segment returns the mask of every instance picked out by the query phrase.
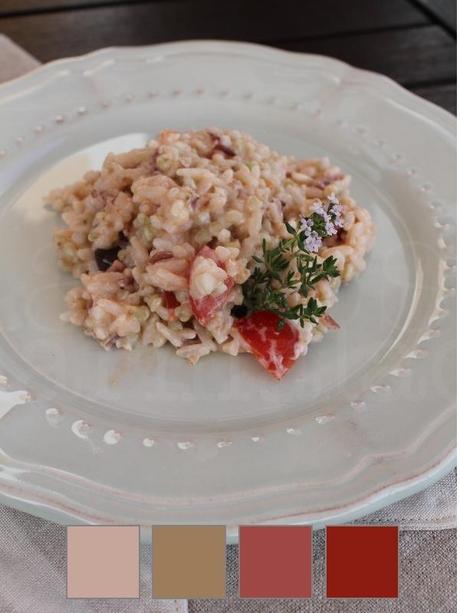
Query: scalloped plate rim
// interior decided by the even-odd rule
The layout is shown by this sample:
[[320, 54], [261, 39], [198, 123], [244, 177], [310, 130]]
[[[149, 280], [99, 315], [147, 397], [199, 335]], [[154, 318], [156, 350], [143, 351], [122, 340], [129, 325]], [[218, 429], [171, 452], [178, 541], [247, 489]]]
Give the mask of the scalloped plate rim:
[[[265, 56], [282, 57], [299, 63], [311, 59], [328, 64], [334, 74], [334, 67], [355, 76], [364, 84], [371, 82], [377, 83], [394, 98], [398, 97], [405, 108], [430, 120], [436, 114], [436, 120], [432, 123], [450, 132], [456, 123], [455, 117], [446, 111], [406, 90], [389, 78], [374, 72], [356, 68], [342, 61], [320, 55], [308, 54], [269, 48], [258, 44], [211, 40], [203, 40], [183, 41], [135, 47], [110, 47], [94, 51], [85, 55], [60, 59], [34, 69], [29, 73], [0, 86], [0, 101], [3, 94], [23, 89], [28, 83], [69, 66], [83, 65], [107, 56], [121, 54], [125, 52], [136, 54], [149, 50], [161, 53], [162, 50], [194, 47], [196, 49], [211, 52], [219, 47], [223, 52], [238, 49], [261, 59]], [[356, 513], [360, 514], [367, 513], [371, 507], [375, 510], [422, 489], [430, 482], [439, 478], [455, 465], [455, 450], [448, 450], [444, 458], [439, 461], [433, 469], [424, 472], [414, 477], [409, 477], [396, 485], [392, 484], [385, 486], [373, 494], [367, 494], [363, 502], [357, 501], [344, 511], [337, 510], [340, 521], [352, 518]], [[25, 497], [9, 497], [3, 490], [0, 482], [0, 496], [5, 497], [14, 506], [20, 506], [19, 500], [27, 504], [36, 504], [40, 506], [40, 510], [46, 508], [37, 501], [29, 500]], [[324, 520], [319, 520], [313, 524], [320, 528]], [[301, 515], [299, 521], [304, 521]]]

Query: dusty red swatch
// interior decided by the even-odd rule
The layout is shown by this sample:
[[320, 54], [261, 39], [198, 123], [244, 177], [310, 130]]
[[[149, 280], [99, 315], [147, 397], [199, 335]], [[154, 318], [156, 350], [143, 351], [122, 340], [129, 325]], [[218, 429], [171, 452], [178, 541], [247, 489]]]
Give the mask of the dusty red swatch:
[[391, 526], [335, 526], [327, 528], [326, 537], [327, 597], [334, 598], [398, 598], [398, 528]]
[[311, 557], [312, 551], [311, 542], [311, 528], [304, 526], [247, 526], [239, 528], [240, 584], [240, 598], [311, 598]]

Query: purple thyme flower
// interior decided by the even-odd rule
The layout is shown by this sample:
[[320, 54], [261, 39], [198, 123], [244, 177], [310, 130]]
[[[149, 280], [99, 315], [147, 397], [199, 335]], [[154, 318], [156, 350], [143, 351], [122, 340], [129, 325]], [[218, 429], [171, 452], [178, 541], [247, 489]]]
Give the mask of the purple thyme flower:
[[324, 209], [324, 205], [320, 202], [315, 202], [313, 205], [313, 212], [317, 214], [323, 218], [326, 223], [328, 220], [328, 214], [326, 210]]
[[306, 250], [317, 253], [322, 245], [322, 239], [336, 235], [339, 228], [343, 227], [342, 206], [334, 194], [328, 197], [328, 203], [325, 204], [320, 201], [314, 203], [312, 209], [312, 216], [309, 218], [303, 218], [300, 223], [300, 228], [304, 233], [304, 243]]
[[327, 235], [327, 236], [331, 236], [337, 234], [337, 229], [335, 225], [335, 222], [332, 221], [330, 217], [329, 218], [325, 224], [325, 231]]
[[333, 222], [335, 227], [338, 228], [342, 228], [344, 223], [343, 216], [343, 209], [342, 205], [338, 204], [334, 204], [329, 210], [330, 215], [333, 217]]
[[317, 253], [322, 245], [322, 239], [316, 231], [312, 231], [308, 236], [306, 234], [304, 242], [305, 248], [309, 251], [313, 253]]
[[333, 221], [335, 226], [335, 228], [339, 228], [343, 227], [343, 206], [339, 202], [335, 194], [333, 194], [328, 196], [328, 200], [331, 205], [328, 210], [329, 214], [333, 217]]
[[313, 222], [311, 219], [307, 218], [302, 218], [300, 224], [300, 229], [304, 231], [307, 231], [312, 228], [313, 224]]
[[[326, 209], [324, 204], [320, 202], [316, 202], [313, 206], [313, 213], [321, 217], [324, 222], [324, 234], [322, 235], [331, 236], [337, 234], [337, 229], [335, 226], [335, 219], [330, 215], [332, 206], [328, 209]], [[338, 205], [332, 205], [335, 206], [340, 206]]]
[[303, 218], [300, 224], [300, 228], [304, 233], [305, 236], [304, 241], [304, 245], [307, 250], [314, 253], [318, 252], [322, 244], [322, 240], [319, 234], [314, 230], [312, 230], [313, 222], [310, 218]]

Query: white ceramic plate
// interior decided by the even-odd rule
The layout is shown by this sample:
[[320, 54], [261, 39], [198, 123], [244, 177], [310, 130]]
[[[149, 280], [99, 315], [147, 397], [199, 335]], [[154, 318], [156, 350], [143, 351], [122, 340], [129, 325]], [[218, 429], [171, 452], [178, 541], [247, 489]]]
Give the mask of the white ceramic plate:
[[[51, 519], [103, 523], [190, 523], [307, 522], [318, 526], [359, 516], [422, 488], [453, 466], [455, 443], [454, 229], [455, 217], [455, 120], [451, 115], [411, 94], [388, 79], [324, 57], [292, 54], [253, 45], [207, 41], [177, 43], [150, 47], [109, 49], [78, 58], [53, 63], [0, 87], [0, 326], [0, 374], [4, 385], [0, 425], [0, 500]], [[304, 157], [326, 155], [353, 176], [352, 194], [370, 210], [378, 226], [377, 240], [365, 274], [343, 290], [333, 314], [343, 328], [314, 347], [280, 384], [270, 379], [251, 357], [211, 356], [192, 369], [169, 350], [138, 349], [133, 352], [103, 352], [95, 343], [59, 320], [65, 291], [74, 281], [58, 270], [50, 236], [56, 219], [40, 202], [49, 189], [78, 178], [88, 168], [97, 167], [107, 152], [128, 150], [164, 128], [190, 129], [214, 125], [242, 129], [282, 152]]]

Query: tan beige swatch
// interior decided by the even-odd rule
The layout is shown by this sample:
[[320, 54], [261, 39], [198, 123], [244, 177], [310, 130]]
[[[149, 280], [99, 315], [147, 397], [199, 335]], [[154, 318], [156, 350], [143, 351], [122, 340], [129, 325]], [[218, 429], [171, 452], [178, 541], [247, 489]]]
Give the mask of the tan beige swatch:
[[153, 568], [152, 585], [154, 598], [225, 598], [225, 557], [226, 531], [224, 526], [155, 526], [152, 530], [152, 548]]
[[67, 531], [67, 598], [139, 598], [139, 526], [68, 526]]

